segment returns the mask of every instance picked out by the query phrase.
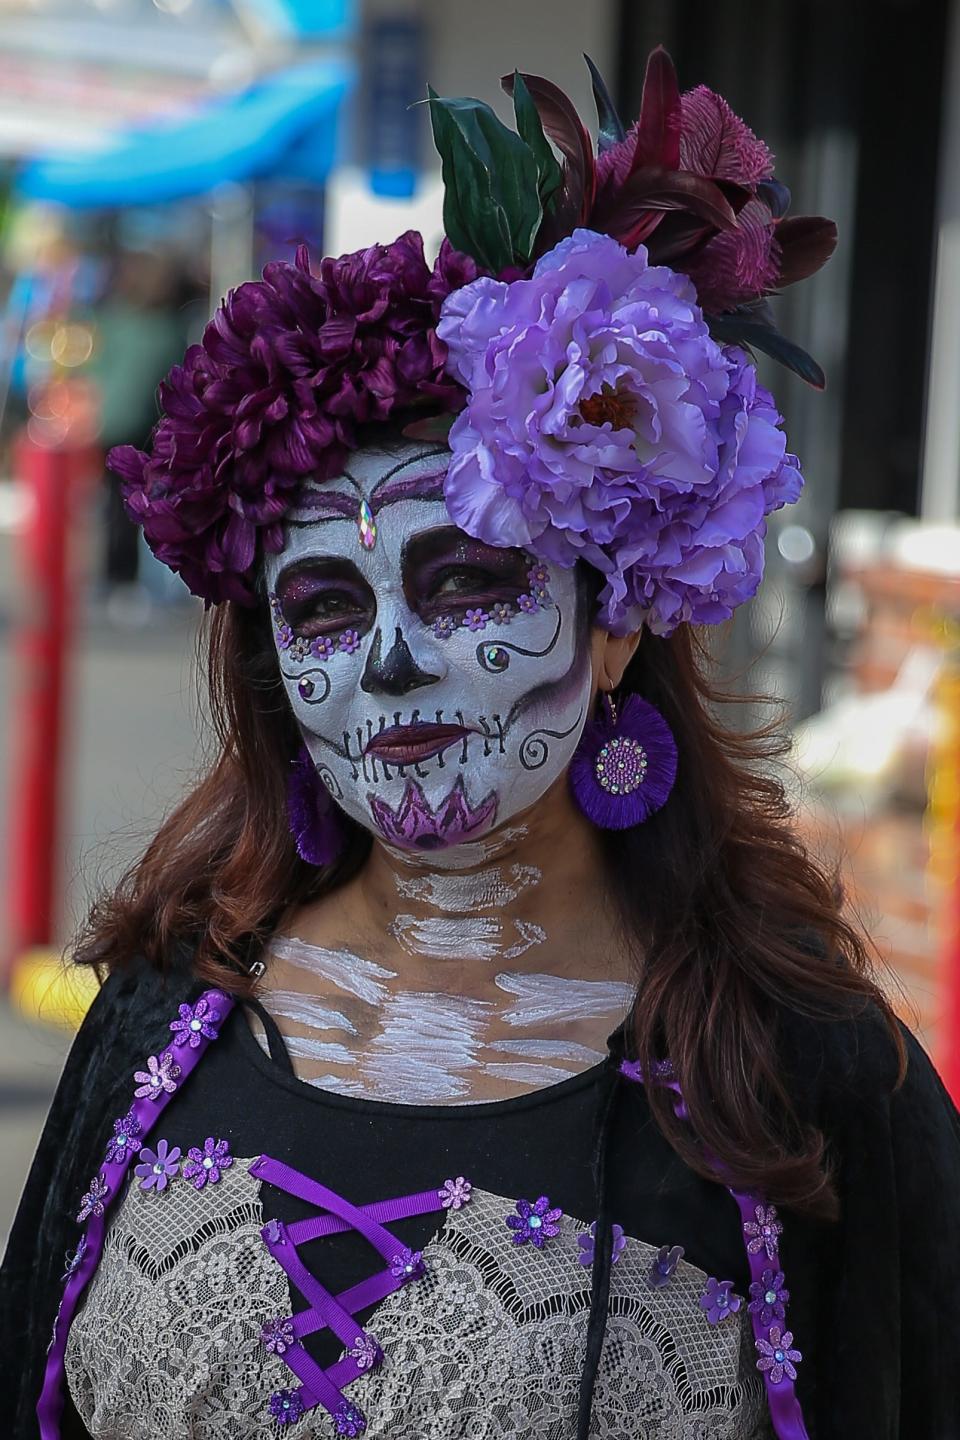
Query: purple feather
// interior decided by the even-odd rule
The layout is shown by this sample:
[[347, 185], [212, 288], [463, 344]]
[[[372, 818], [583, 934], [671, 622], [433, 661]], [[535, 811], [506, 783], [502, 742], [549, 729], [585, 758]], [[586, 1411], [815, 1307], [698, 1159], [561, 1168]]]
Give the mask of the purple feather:
[[289, 826], [296, 842], [297, 853], [308, 863], [317, 866], [329, 865], [337, 859], [342, 845], [342, 833], [337, 810], [319, 776], [308, 751], [304, 747], [292, 765], [287, 787], [287, 799]]
[[630, 695], [623, 702], [615, 718], [611, 701], [605, 696], [599, 717], [588, 721], [570, 766], [569, 779], [576, 802], [585, 815], [599, 828], [621, 830], [643, 823], [666, 803], [676, 779], [678, 757], [676, 744], [667, 722], [656, 708], [638, 696]]

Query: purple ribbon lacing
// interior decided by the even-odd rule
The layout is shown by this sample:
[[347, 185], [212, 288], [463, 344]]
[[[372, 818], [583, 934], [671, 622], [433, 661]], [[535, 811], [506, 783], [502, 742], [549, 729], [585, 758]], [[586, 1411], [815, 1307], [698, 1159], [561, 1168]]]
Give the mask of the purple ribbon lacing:
[[[54, 1326], [53, 1338], [48, 1352], [42, 1388], [36, 1411], [39, 1424], [40, 1440], [59, 1440], [63, 1402], [64, 1358], [69, 1330], [80, 1300], [100, 1261], [106, 1233], [109, 1209], [114, 1203], [136, 1155], [127, 1150], [120, 1158], [103, 1162], [97, 1173], [106, 1180], [108, 1188], [102, 1199], [103, 1214], [90, 1214], [83, 1234], [86, 1242], [80, 1261], [67, 1278]], [[140, 1137], [145, 1140], [173, 1096], [162, 1089], [157, 1095], [134, 1098], [130, 1108], [141, 1126]], [[198, 1065], [213, 1041], [201, 1034], [196, 1044], [175, 1051], [180, 1073], [176, 1093]], [[209, 1017], [220, 1026], [235, 1003], [232, 998], [217, 990], [204, 991]], [[168, 1040], [166, 1049], [174, 1043]]]
[[[772, 1382], [769, 1374], [761, 1371], [774, 1430], [778, 1440], [810, 1440], [794, 1384], [785, 1373], [779, 1383]], [[746, 1246], [748, 1233], [745, 1227], [755, 1221], [757, 1207], [762, 1206], [772, 1212], [772, 1207], [767, 1207], [763, 1196], [755, 1192], [746, 1192], [727, 1186], [729, 1192], [737, 1203], [741, 1217], [741, 1233]], [[763, 1270], [775, 1261], [780, 1267], [778, 1239], [775, 1235], [768, 1249], [762, 1248], [752, 1252], [747, 1246], [747, 1257], [752, 1281], [762, 1284]], [[665, 1061], [662, 1071], [652, 1077], [652, 1081], [672, 1090], [678, 1098], [673, 1107], [678, 1118], [686, 1120], [689, 1116], [679, 1083], [673, 1076], [672, 1068]], [[620, 1074], [632, 1081], [645, 1084], [645, 1078], [638, 1062], [623, 1060], [619, 1068]], [[759, 1311], [750, 1316], [755, 1340], [769, 1341], [770, 1325], [763, 1325]], [[782, 1325], [775, 1317], [771, 1324]]]

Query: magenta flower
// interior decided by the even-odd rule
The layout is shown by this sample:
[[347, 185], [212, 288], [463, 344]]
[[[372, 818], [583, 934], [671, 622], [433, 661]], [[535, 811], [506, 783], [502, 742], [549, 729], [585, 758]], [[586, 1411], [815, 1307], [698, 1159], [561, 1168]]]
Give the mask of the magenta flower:
[[785, 1375], [793, 1382], [798, 1376], [794, 1365], [802, 1360], [802, 1353], [793, 1348], [793, 1336], [791, 1332], [782, 1330], [781, 1325], [775, 1324], [770, 1327], [767, 1339], [757, 1339], [755, 1343], [758, 1354], [757, 1368], [774, 1386], [782, 1383]]
[[221, 1178], [221, 1172], [233, 1165], [233, 1159], [229, 1152], [229, 1143], [225, 1140], [206, 1137], [202, 1151], [196, 1147], [191, 1147], [188, 1151], [188, 1158], [183, 1162], [182, 1176], [191, 1182], [198, 1191], [208, 1183], [217, 1184]]
[[666, 267], [649, 266], [643, 246], [631, 254], [609, 236], [579, 229], [539, 260], [531, 278], [508, 284], [484, 277], [448, 297], [437, 331], [449, 348], [449, 371], [469, 389], [469, 400], [450, 431], [451, 462], [444, 486], [449, 512], [466, 533], [496, 546], [522, 545], [542, 562], [569, 568], [583, 558], [603, 574], [599, 621], [615, 633], [625, 633], [645, 623], [665, 635], [682, 622], [719, 623], [756, 591], [762, 575], [765, 516], [799, 495], [802, 481], [795, 459], [787, 454], [780, 414], [741, 351], [722, 348], [710, 335], [690, 280]]
[[135, 1174], [140, 1180], [140, 1190], [160, 1193], [167, 1188], [171, 1180], [177, 1178], [181, 1153], [180, 1147], [170, 1148], [166, 1139], [159, 1139], [155, 1152], [146, 1146], [142, 1147], [140, 1161], [135, 1168]]
[[341, 652], [349, 654], [355, 653], [360, 648], [360, 637], [358, 633], [355, 629], [347, 629], [339, 637], [338, 647]]
[[135, 1072], [134, 1079], [139, 1083], [134, 1092], [136, 1098], [149, 1098], [155, 1101], [164, 1093], [174, 1093], [177, 1088], [177, 1079], [181, 1072], [181, 1067], [174, 1063], [172, 1052], [166, 1051], [159, 1058], [150, 1054], [147, 1061], [147, 1070]]
[[260, 1334], [261, 1343], [268, 1352], [282, 1356], [295, 1342], [295, 1335], [290, 1318], [276, 1318], [268, 1321], [263, 1325]]
[[447, 1179], [438, 1193], [441, 1205], [445, 1209], [459, 1210], [471, 1200], [472, 1183], [460, 1176], [455, 1179]]
[[732, 1293], [733, 1281], [719, 1281], [714, 1277], [709, 1277], [705, 1289], [699, 1300], [700, 1307], [705, 1310], [709, 1322], [713, 1325], [718, 1324], [740, 1309], [742, 1302], [740, 1297]]
[[752, 1283], [749, 1288], [750, 1302], [747, 1307], [750, 1314], [759, 1316], [760, 1324], [767, 1327], [775, 1320], [783, 1321], [785, 1317], [785, 1307], [789, 1300], [789, 1292], [784, 1286], [785, 1278], [783, 1272], [765, 1268], [762, 1274], [761, 1281]]
[[391, 1275], [395, 1278], [402, 1280], [406, 1283], [423, 1275], [424, 1271], [423, 1253], [406, 1248], [394, 1256], [389, 1265]]
[[270, 1395], [269, 1404], [269, 1410], [272, 1417], [282, 1426], [290, 1425], [300, 1419], [304, 1412], [304, 1407], [299, 1390], [282, 1389]]
[[[588, 1231], [578, 1235], [579, 1263], [588, 1268], [593, 1266], [595, 1256], [596, 1222], [593, 1222]], [[626, 1237], [620, 1224], [614, 1223], [612, 1227], [612, 1244], [611, 1263], [616, 1263], [626, 1246]]]
[[334, 1417], [337, 1435], [352, 1437], [361, 1436], [366, 1430], [366, 1420], [362, 1412], [349, 1400], [344, 1400], [335, 1413]]
[[755, 1209], [755, 1221], [745, 1222], [743, 1226], [744, 1234], [747, 1238], [747, 1252], [753, 1254], [765, 1251], [767, 1258], [773, 1260], [777, 1254], [780, 1236], [783, 1228], [777, 1217], [776, 1208], [772, 1205], [766, 1207], [759, 1203]]
[[464, 626], [474, 632], [482, 631], [486, 626], [491, 616], [487, 612], [480, 608], [475, 608], [466, 610], [464, 618]]
[[517, 1213], [505, 1216], [505, 1223], [513, 1233], [513, 1243], [518, 1246], [530, 1242], [538, 1249], [542, 1249], [547, 1241], [559, 1234], [559, 1222], [563, 1213], [561, 1209], [551, 1207], [548, 1196], [541, 1196], [533, 1203], [523, 1198], [517, 1200], [515, 1208]]
[[108, 1144], [105, 1157], [106, 1161], [110, 1163], [120, 1162], [141, 1149], [141, 1123], [131, 1109], [125, 1117], [115, 1121], [113, 1127], [114, 1133]]
[[110, 1186], [102, 1173], [90, 1180], [88, 1191], [81, 1197], [81, 1208], [76, 1218], [78, 1223], [82, 1223], [91, 1215], [98, 1217], [104, 1215], [104, 1203], [110, 1192]]
[[179, 1047], [187, 1045], [191, 1048], [197, 1048], [204, 1037], [211, 1040], [218, 1039], [218, 1026], [221, 1016], [219, 1011], [212, 1005], [205, 996], [201, 996], [194, 1007], [184, 1003], [179, 1006], [179, 1019], [170, 1022], [169, 1029], [175, 1033], [173, 1044]]
[[680, 1246], [664, 1246], [659, 1249], [656, 1257], [650, 1266], [647, 1278], [652, 1288], [663, 1288], [674, 1275], [677, 1267], [684, 1254], [684, 1249]]

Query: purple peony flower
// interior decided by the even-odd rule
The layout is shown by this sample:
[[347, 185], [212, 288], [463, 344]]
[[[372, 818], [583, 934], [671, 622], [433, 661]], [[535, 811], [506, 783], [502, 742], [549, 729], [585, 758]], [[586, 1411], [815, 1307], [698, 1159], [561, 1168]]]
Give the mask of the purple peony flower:
[[184, 1003], [179, 1006], [179, 1019], [170, 1022], [169, 1029], [175, 1033], [173, 1044], [179, 1047], [187, 1045], [191, 1048], [198, 1048], [203, 1037], [212, 1040], [218, 1039], [218, 1026], [221, 1016], [219, 1011], [212, 1005], [205, 996], [201, 996], [194, 1007]]
[[147, 1060], [147, 1070], [135, 1072], [134, 1079], [139, 1083], [134, 1092], [136, 1098], [149, 1098], [155, 1101], [164, 1093], [174, 1093], [177, 1088], [177, 1079], [181, 1072], [181, 1067], [174, 1063], [172, 1052], [166, 1051], [159, 1058], [152, 1055]]
[[76, 1218], [78, 1223], [82, 1223], [91, 1215], [98, 1217], [104, 1215], [104, 1203], [110, 1192], [110, 1187], [103, 1173], [91, 1179], [88, 1190], [81, 1198], [81, 1208]]
[[350, 1400], [344, 1400], [335, 1412], [334, 1417], [337, 1435], [356, 1437], [363, 1435], [366, 1430], [366, 1420], [362, 1412]]
[[393, 1277], [404, 1281], [405, 1283], [422, 1276], [425, 1268], [422, 1253], [405, 1247], [401, 1252], [394, 1256], [390, 1263], [390, 1272]]
[[747, 1307], [750, 1314], [759, 1316], [760, 1324], [767, 1327], [775, 1320], [785, 1320], [785, 1307], [789, 1300], [789, 1291], [784, 1287], [785, 1279], [783, 1272], [765, 1268], [762, 1274], [761, 1281], [752, 1283], [749, 1288], [750, 1302]]
[[513, 1243], [518, 1246], [530, 1242], [538, 1249], [542, 1249], [547, 1241], [559, 1234], [559, 1221], [564, 1213], [558, 1208], [551, 1208], [549, 1198], [543, 1194], [534, 1203], [522, 1198], [515, 1203], [516, 1214], [510, 1214], [505, 1217], [506, 1226], [513, 1231]]
[[360, 648], [360, 637], [358, 633], [355, 629], [347, 629], [339, 636], [338, 647], [341, 652], [349, 654], [355, 653]]
[[740, 1297], [732, 1293], [733, 1281], [719, 1281], [714, 1277], [709, 1277], [705, 1289], [699, 1300], [700, 1307], [705, 1310], [709, 1322], [713, 1325], [719, 1324], [731, 1314], [739, 1311], [742, 1302]]
[[308, 644], [308, 653], [315, 658], [328, 661], [336, 652], [336, 643], [328, 636], [319, 636], [313, 638]]
[[178, 1174], [181, 1151], [180, 1147], [170, 1148], [166, 1139], [159, 1139], [155, 1152], [146, 1146], [142, 1148], [140, 1161], [135, 1168], [135, 1174], [140, 1180], [140, 1189], [144, 1191], [154, 1190], [159, 1193], [165, 1190], [172, 1179], [176, 1178]]
[[445, 1209], [459, 1210], [471, 1200], [472, 1183], [460, 1176], [455, 1179], [447, 1179], [438, 1193], [441, 1205]]
[[267, 1351], [282, 1356], [295, 1342], [295, 1335], [291, 1319], [278, 1317], [267, 1321], [263, 1326], [260, 1333], [261, 1342]]
[[272, 1417], [282, 1426], [290, 1425], [300, 1419], [304, 1412], [304, 1407], [299, 1390], [282, 1389], [270, 1395], [269, 1404], [269, 1411]]
[[383, 1357], [382, 1349], [374, 1337], [361, 1332], [357, 1337], [355, 1343], [346, 1353], [356, 1361], [358, 1372], [362, 1373], [375, 1369], [382, 1363]]
[[777, 1217], [776, 1207], [758, 1204], [755, 1209], [755, 1221], [745, 1222], [743, 1226], [744, 1234], [747, 1238], [747, 1253], [754, 1254], [764, 1250], [769, 1260], [775, 1259], [778, 1251], [779, 1239], [783, 1228]]
[[188, 1151], [188, 1158], [184, 1161], [182, 1171], [183, 1177], [193, 1183], [195, 1189], [200, 1190], [208, 1183], [214, 1184], [219, 1182], [222, 1171], [233, 1165], [233, 1159], [229, 1152], [229, 1145], [226, 1140], [207, 1137], [202, 1150], [192, 1146]]
[[774, 1386], [782, 1383], [785, 1375], [793, 1382], [798, 1376], [794, 1365], [802, 1360], [802, 1353], [793, 1348], [793, 1336], [791, 1332], [782, 1330], [781, 1325], [775, 1324], [770, 1327], [767, 1339], [757, 1339], [755, 1343], [758, 1354], [757, 1368]]
[[484, 277], [448, 297], [437, 331], [449, 348], [449, 371], [468, 388], [469, 400], [450, 431], [451, 462], [444, 486], [449, 512], [465, 532], [496, 546], [522, 545], [541, 561], [568, 567], [583, 558], [603, 574], [599, 621], [615, 633], [625, 633], [645, 622], [659, 634], [670, 634], [680, 622], [719, 623], [756, 591], [762, 575], [765, 516], [799, 495], [802, 479], [794, 457], [787, 455], [780, 414], [741, 351], [723, 348], [710, 337], [690, 279], [663, 266], [649, 266], [643, 246], [632, 254], [608, 237], [580, 229], [540, 259], [530, 279], [505, 283]]
[[[589, 1230], [578, 1235], [579, 1263], [588, 1268], [593, 1266], [595, 1256], [596, 1222], [592, 1222]], [[614, 1223], [612, 1227], [612, 1242], [611, 1263], [616, 1263], [626, 1246], [626, 1237], [620, 1224]]]
[[105, 1157], [108, 1163], [120, 1162], [141, 1149], [141, 1123], [131, 1109], [125, 1117], [115, 1121], [113, 1127], [114, 1133], [108, 1144]]
[[442, 615], [437, 618], [432, 627], [434, 635], [438, 638], [443, 639], [448, 639], [459, 627], [458, 621], [454, 617], [447, 615]]
[[656, 1257], [650, 1266], [647, 1278], [651, 1288], [662, 1288], [668, 1283], [675, 1273], [677, 1266], [685, 1253], [682, 1246], [664, 1246], [659, 1249]]

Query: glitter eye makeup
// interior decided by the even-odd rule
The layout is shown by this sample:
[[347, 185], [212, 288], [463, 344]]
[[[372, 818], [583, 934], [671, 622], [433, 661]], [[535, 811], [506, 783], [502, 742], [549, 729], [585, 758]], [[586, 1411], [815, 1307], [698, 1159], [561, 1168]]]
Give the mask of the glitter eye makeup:
[[339, 559], [319, 558], [300, 563], [280, 576], [276, 589], [278, 617], [295, 635], [307, 638], [338, 634], [348, 629], [362, 636], [370, 629], [376, 614], [376, 602], [372, 589], [351, 563]]
[[519, 598], [528, 588], [529, 557], [519, 549], [496, 549], [471, 539], [455, 527], [445, 527], [413, 537], [405, 546], [403, 555], [404, 587], [410, 608], [429, 626], [443, 616], [460, 615], [473, 608], [488, 608], [498, 605], [515, 607]]

